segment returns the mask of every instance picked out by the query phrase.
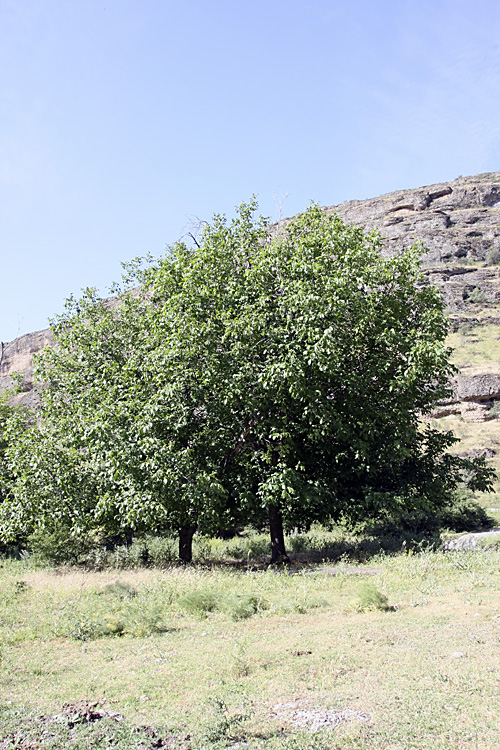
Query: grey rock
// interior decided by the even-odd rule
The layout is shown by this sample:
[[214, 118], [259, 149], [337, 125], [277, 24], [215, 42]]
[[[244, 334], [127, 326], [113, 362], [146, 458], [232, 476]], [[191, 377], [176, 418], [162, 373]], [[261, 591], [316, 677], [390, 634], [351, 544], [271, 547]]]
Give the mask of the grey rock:
[[486, 532], [470, 533], [448, 541], [443, 544], [443, 550], [447, 551], [458, 550], [469, 550], [477, 547], [479, 540], [485, 538], [496, 539], [497, 537], [500, 542], [500, 527], [496, 527]]
[[393, 252], [402, 247], [407, 247], [419, 239], [428, 250], [423, 259], [424, 266], [465, 259], [483, 261], [491, 248], [500, 248], [500, 173], [489, 173], [470, 177], [461, 177], [450, 183], [438, 184], [411, 190], [399, 191], [364, 201], [350, 201], [325, 210], [339, 214], [346, 222], [363, 225], [368, 229], [378, 229], [387, 243], [388, 250]]
[[453, 382], [454, 388], [455, 400], [463, 402], [478, 401], [485, 401], [500, 398], [500, 374], [481, 374], [469, 376], [461, 374], [456, 377]]

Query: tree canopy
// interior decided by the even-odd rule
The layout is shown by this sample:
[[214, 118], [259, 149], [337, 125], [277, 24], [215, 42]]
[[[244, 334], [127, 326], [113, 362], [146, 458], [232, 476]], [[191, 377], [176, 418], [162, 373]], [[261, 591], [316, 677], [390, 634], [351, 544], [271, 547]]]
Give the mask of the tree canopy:
[[422, 419], [448, 391], [452, 369], [446, 344], [447, 322], [441, 297], [420, 275], [418, 247], [385, 258], [379, 236], [348, 225], [314, 205], [293, 219], [271, 228], [252, 203], [241, 205], [234, 221], [215, 215], [194, 249], [179, 241], [158, 261], [131, 264], [115, 302], [103, 301], [92, 291], [68, 301], [66, 312], [52, 323], [56, 346], [46, 350], [37, 364], [42, 400], [32, 424], [18, 431], [8, 450], [12, 480], [0, 513], [4, 538], [18, 530], [63, 523], [82, 533], [89, 529], [178, 531], [181, 558], [188, 560], [194, 530], [212, 531], [244, 523], [269, 524], [274, 562], [286, 557], [283, 530], [323, 520], [357, 521], [388, 509], [437, 508], [447, 503], [458, 483], [464, 480], [472, 489], [489, 487], [490, 475], [483, 462], [449, 455], [453, 436], [422, 424]]

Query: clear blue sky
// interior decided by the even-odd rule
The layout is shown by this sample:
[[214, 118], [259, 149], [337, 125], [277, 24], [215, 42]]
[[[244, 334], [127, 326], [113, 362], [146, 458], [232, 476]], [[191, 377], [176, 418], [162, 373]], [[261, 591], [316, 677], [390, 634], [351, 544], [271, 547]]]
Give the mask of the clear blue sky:
[[315, 200], [325, 205], [500, 169], [500, 3], [496, 0], [255, 0], [249, 4], [225, 0], [0, 0], [0, 250], [1, 256], [0, 337], [4, 342], [47, 325], [47, 318], [61, 311], [64, 299], [88, 285], [103, 291], [121, 276], [121, 262], [145, 253], [159, 254], [182, 234], [194, 216], [207, 220], [215, 212], [231, 214], [235, 205], [257, 192], [263, 214], [277, 217], [273, 196], [287, 195], [283, 214], [293, 215]]

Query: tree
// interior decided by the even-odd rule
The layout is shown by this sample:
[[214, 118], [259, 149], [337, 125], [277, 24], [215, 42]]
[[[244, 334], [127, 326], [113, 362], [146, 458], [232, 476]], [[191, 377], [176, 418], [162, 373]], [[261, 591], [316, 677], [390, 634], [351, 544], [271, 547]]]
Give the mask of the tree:
[[[132, 264], [116, 305], [105, 304], [92, 293], [68, 304], [67, 312], [53, 326], [57, 349], [46, 350], [38, 374], [45, 384], [35, 432], [43, 466], [52, 467], [51, 452], [59, 452], [65, 478], [57, 480], [69, 524], [152, 530], [175, 529], [180, 535], [180, 558], [190, 560], [192, 536], [196, 528], [208, 531], [241, 522], [269, 523], [273, 562], [286, 559], [283, 529], [318, 521], [374, 517], [388, 509], [443, 506], [463, 477], [471, 488], [487, 488], [491, 477], [483, 462], [452, 457], [447, 451], [454, 437], [422, 426], [421, 419], [446, 392], [452, 369], [445, 341], [447, 323], [440, 294], [421, 278], [416, 247], [388, 259], [382, 255], [380, 237], [348, 225], [316, 206], [275, 230], [255, 214], [256, 204], [242, 205], [231, 224], [219, 215], [205, 228], [194, 250], [179, 242], [164, 257], [145, 268]], [[20, 487], [24, 481], [31, 496], [40, 494], [41, 483], [25, 459], [12, 460]], [[45, 516], [38, 505], [37, 524]], [[29, 506], [27, 493], [19, 504]], [[74, 514], [76, 496], [81, 510]]]
[[452, 369], [446, 344], [447, 322], [441, 297], [420, 275], [418, 247], [390, 258], [383, 258], [380, 238], [326, 214], [315, 205], [274, 234], [263, 220], [254, 221], [252, 205], [241, 207], [237, 219], [229, 224], [220, 216], [205, 231], [201, 245], [194, 253], [181, 244], [147, 278], [158, 310], [154, 329], [168, 356], [164, 363], [167, 383], [183, 384], [177, 398], [202, 421], [190, 420], [205, 456], [212, 454], [212, 468], [227, 493], [227, 507], [255, 520], [268, 513], [274, 561], [286, 557], [283, 539], [283, 521], [288, 528], [315, 520], [370, 517], [388, 508], [443, 505], [466, 471], [470, 486], [487, 486], [488, 474], [481, 462], [469, 462], [446, 453], [454, 438], [421, 425], [421, 419], [448, 390]]

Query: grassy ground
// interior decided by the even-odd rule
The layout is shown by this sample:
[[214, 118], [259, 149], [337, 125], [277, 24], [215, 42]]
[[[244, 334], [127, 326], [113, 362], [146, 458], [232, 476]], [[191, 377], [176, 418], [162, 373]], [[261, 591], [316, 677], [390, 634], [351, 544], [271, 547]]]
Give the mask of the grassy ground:
[[447, 343], [455, 349], [452, 358], [453, 363], [459, 368], [463, 374], [470, 375], [480, 373], [499, 373], [500, 361], [500, 331], [498, 325], [478, 325], [465, 333], [457, 332], [449, 335]]
[[[384, 748], [391, 749], [498, 748], [498, 699], [500, 688], [500, 549], [488, 548], [456, 553], [424, 552], [371, 559], [370, 567], [340, 566], [333, 575], [322, 567], [296, 573], [292, 571], [180, 568], [98, 572], [36, 568], [30, 561], [4, 562], [1, 571], [1, 673], [0, 748], [79, 747], [152, 748], [311, 748]], [[330, 722], [331, 726], [311, 734], [300, 722]], [[87, 722], [93, 711], [103, 715]]]

